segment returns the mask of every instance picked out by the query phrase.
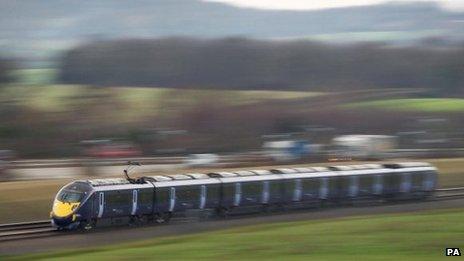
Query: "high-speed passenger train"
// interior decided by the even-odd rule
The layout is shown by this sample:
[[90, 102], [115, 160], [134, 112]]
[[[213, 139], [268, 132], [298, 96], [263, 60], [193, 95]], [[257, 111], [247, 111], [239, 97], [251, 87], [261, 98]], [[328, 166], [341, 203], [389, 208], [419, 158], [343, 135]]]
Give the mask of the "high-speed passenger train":
[[423, 199], [433, 194], [436, 185], [437, 169], [428, 163], [411, 162], [407, 163], [371, 164], [323, 167], [288, 168], [265, 170], [256, 170], [229, 172], [220, 172], [204, 174], [197, 173], [191, 174], [146, 176], [135, 179], [128, 178], [79, 180], [66, 185], [58, 193], [54, 201], [51, 216], [53, 226], [62, 229], [89, 229], [96, 226], [167, 221], [174, 214], [181, 214], [190, 211], [207, 211], [220, 215], [261, 210], [266, 210], [270, 208], [315, 207], [328, 203], [333, 204], [373, 199], [386, 200], [413, 199]]

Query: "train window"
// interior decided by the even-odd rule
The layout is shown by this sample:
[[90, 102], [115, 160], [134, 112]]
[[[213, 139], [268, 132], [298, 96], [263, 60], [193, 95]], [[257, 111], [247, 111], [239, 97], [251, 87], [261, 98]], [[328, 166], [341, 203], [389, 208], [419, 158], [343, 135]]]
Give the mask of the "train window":
[[400, 187], [401, 181], [401, 173], [387, 173], [385, 174], [384, 175], [385, 179], [384, 177], [385, 190], [390, 193], [394, 193], [398, 191]]
[[338, 181], [338, 188], [337, 186], [333, 186], [333, 183], [330, 187], [334, 189], [333, 194], [338, 193], [338, 195], [343, 196], [345, 196], [349, 194], [351, 183], [351, 176], [339, 176], [341, 177], [337, 177]]
[[371, 175], [360, 175], [359, 178], [359, 193], [362, 195], [372, 194], [374, 186], [375, 178], [375, 176]]
[[235, 183], [225, 183], [223, 186], [223, 196], [225, 200], [232, 200], [234, 198], [235, 192]]
[[211, 185], [206, 185], [207, 192], [206, 194], [207, 202], [211, 202], [216, 203], [219, 201], [219, 190], [220, 186], [217, 184], [213, 184]]
[[268, 181], [263, 181], [262, 184], [262, 203], [268, 203], [269, 199], [270, 191], [269, 193], [270, 182]]
[[90, 192], [92, 189], [90, 185], [86, 183], [82, 182], [72, 182], [72, 183], [68, 185], [63, 189], [66, 190], [70, 190], [84, 192]]
[[163, 188], [158, 190], [156, 195], [157, 199], [157, 202], [161, 203], [165, 203], [169, 201], [170, 197], [169, 196], [169, 189], [171, 188]]
[[311, 197], [309, 198], [315, 197], [319, 194], [320, 184], [320, 179], [317, 179], [313, 178], [311, 179], [304, 179], [302, 183], [302, 185], [303, 193], [304, 197]]
[[132, 192], [128, 190], [129, 191], [111, 191], [106, 193], [106, 202], [111, 205], [127, 205], [131, 204], [132, 200]]
[[[339, 187], [343, 187], [343, 182], [344, 183], [349, 184], [349, 182], [341, 180], [339, 176], [334, 176], [336, 177], [329, 177], [327, 178], [328, 184], [328, 197], [330, 198], [334, 198], [338, 197], [341, 192]], [[342, 185], [338, 185], [341, 183]], [[344, 189], [348, 188], [346, 187], [347, 188], [342, 188]]]
[[423, 180], [424, 180], [426, 176], [426, 172], [416, 172], [412, 174], [412, 188], [415, 190], [421, 189], [423, 184]]
[[400, 192], [401, 192], [405, 193], [410, 192], [412, 184], [412, 177], [411, 173], [408, 173], [404, 172], [406, 173], [402, 173], [401, 178], [400, 188]]
[[151, 204], [153, 199], [153, 191], [150, 189], [143, 189], [145, 190], [140, 190], [138, 195], [138, 199], [140, 204]]
[[87, 183], [79, 182], [74, 182], [64, 187], [58, 195], [57, 194], [57, 199], [61, 201], [62, 202], [66, 202], [73, 203], [82, 201], [84, 198], [92, 189]]
[[176, 199], [177, 199], [181, 202], [191, 202], [196, 201], [199, 197], [200, 199], [200, 190], [198, 186], [184, 186], [180, 187], [177, 187], [176, 192]]
[[271, 197], [276, 198], [280, 198], [281, 192], [282, 192], [281, 190], [280, 181], [270, 181], [270, 193]]
[[250, 197], [254, 198], [260, 195], [261, 193], [261, 187], [259, 182], [244, 182], [242, 185], [242, 193], [244, 196], [245, 197]]
[[80, 202], [84, 196], [84, 193], [79, 191], [74, 191], [65, 189], [61, 191], [57, 197], [58, 200], [62, 202], [71, 203]]

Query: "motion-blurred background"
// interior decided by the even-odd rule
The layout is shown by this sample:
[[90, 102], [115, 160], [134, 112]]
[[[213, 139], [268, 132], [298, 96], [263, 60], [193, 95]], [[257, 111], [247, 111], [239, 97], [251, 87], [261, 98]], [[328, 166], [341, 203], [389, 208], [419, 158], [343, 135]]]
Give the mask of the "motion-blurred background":
[[[455, 157], [464, 154], [464, 59], [464, 4], [457, 0], [431, 2], [383, 1], [247, 1], [236, 0], [212, 1], [188, 0], [124, 1], [15, 1], [1, 0], [0, 5], [0, 154], [2, 161], [2, 179], [25, 179], [47, 177], [76, 176], [71, 170], [45, 171], [35, 168], [68, 167], [95, 165], [121, 165], [127, 158], [143, 160], [148, 164], [171, 164], [236, 166], [267, 164], [272, 161], [287, 162], [382, 159], [396, 157]], [[84, 174], [97, 175], [101, 173], [87, 168]]]

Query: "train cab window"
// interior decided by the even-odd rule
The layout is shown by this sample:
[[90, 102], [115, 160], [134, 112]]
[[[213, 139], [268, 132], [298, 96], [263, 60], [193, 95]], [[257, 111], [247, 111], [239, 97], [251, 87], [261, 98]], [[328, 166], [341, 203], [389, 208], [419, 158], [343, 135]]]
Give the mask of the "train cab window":
[[70, 184], [63, 188], [57, 196], [57, 200], [61, 201], [62, 202], [72, 203], [81, 202], [89, 193], [92, 189], [91, 188], [88, 184], [80, 182], [74, 182]]
[[57, 198], [59, 201], [69, 203], [74, 203], [79, 202], [83, 199], [84, 195], [84, 193], [79, 191], [64, 190], [60, 192]]

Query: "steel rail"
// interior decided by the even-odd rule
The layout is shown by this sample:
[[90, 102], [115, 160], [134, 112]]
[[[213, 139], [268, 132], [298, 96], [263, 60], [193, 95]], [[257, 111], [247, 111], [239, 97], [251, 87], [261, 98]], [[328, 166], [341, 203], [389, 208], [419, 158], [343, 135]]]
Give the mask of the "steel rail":
[[[15, 240], [20, 240], [40, 237], [55, 236], [59, 234], [68, 234], [66, 233], [57, 233], [61, 232], [51, 226], [50, 220], [41, 220], [39, 221], [23, 222], [4, 224], [0, 224], [0, 242], [4, 241]], [[436, 189], [435, 192], [441, 194], [437, 194], [432, 197], [423, 201], [441, 201], [457, 199], [464, 199], [464, 191], [464, 187], [457, 187], [455, 188], [446, 188]], [[201, 220], [201, 218], [195, 217], [173, 217], [171, 220], [172, 223], [189, 223]], [[459, 191], [463, 191], [462, 193], [455, 193]]]

